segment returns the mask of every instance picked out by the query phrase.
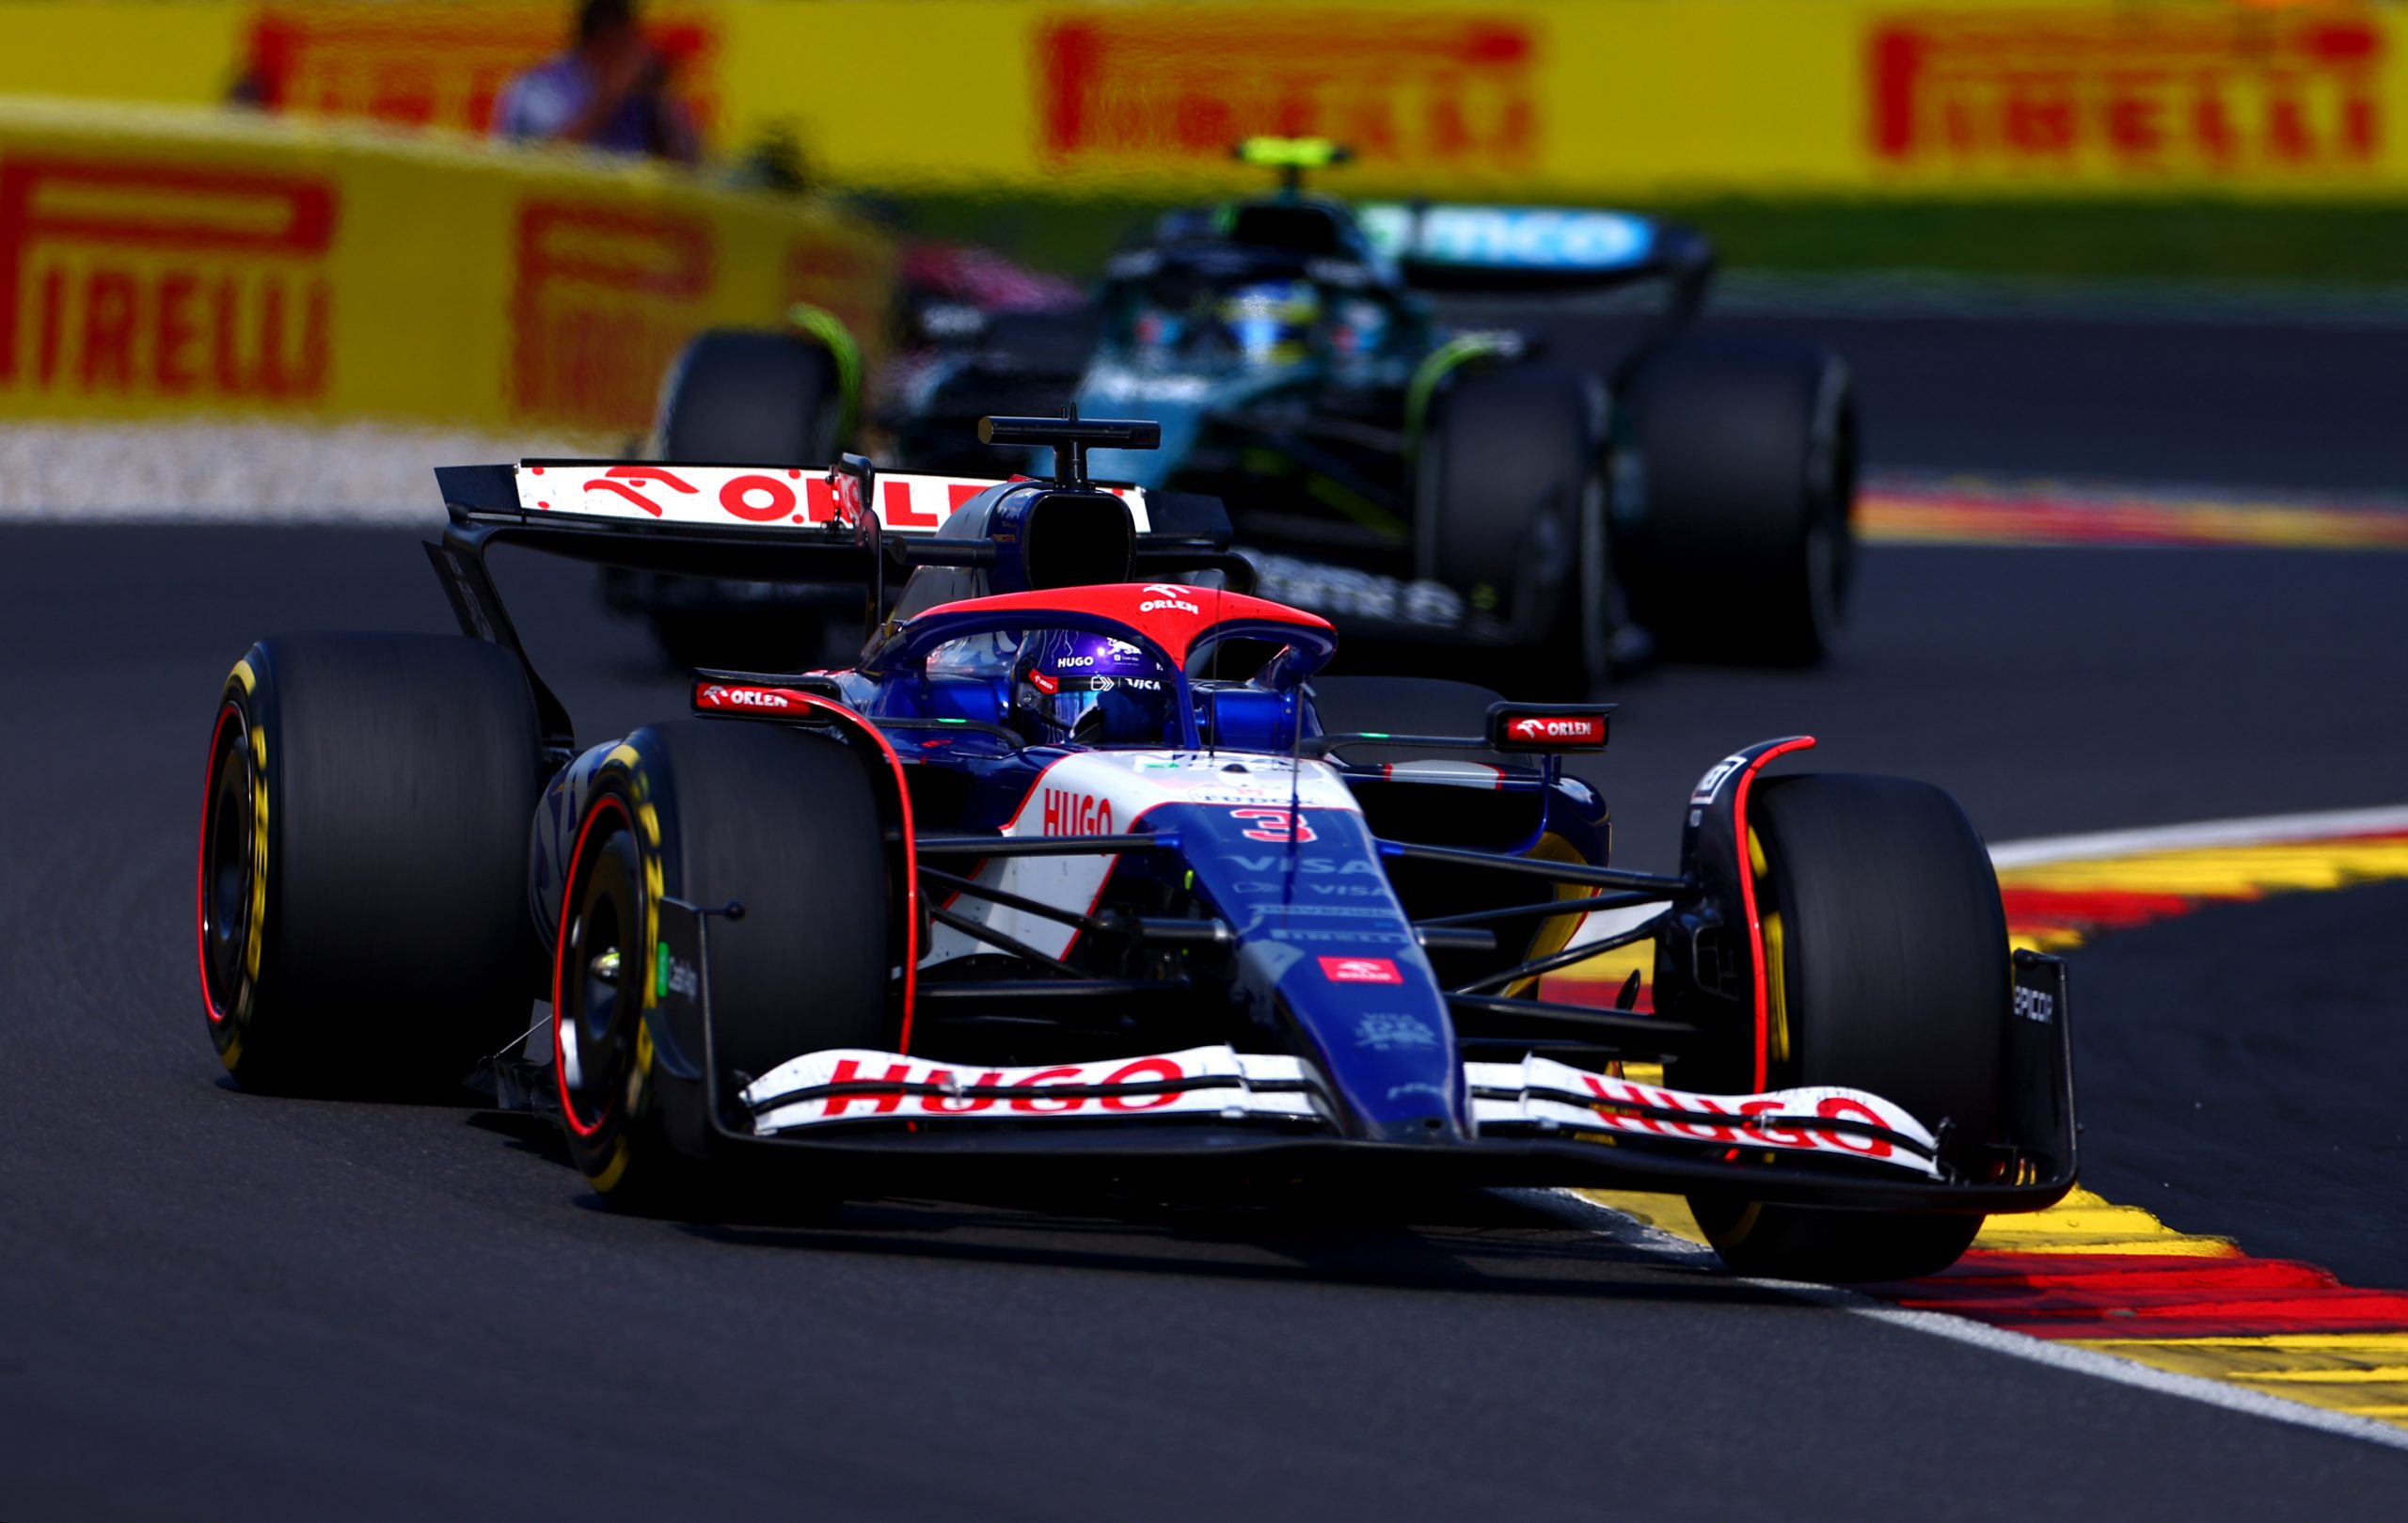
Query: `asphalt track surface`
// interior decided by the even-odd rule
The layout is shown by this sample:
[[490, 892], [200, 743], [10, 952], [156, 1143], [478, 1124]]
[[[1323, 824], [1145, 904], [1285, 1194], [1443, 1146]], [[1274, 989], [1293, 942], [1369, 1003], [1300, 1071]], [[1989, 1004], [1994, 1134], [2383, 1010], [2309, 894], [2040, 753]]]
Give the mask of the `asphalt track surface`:
[[[210, 1053], [191, 986], [191, 856], [205, 728], [224, 669], [258, 633], [323, 627], [443, 628], [444, 607], [410, 535], [360, 531], [0, 530], [0, 689], [15, 720], [0, 923], [12, 995], [0, 1130], [0, 1517], [685, 1516], [731, 1506], [813, 1516], [1832, 1516], [2399, 1517], [2408, 1507], [2408, 1454], [2017, 1361], [1656, 1261], [1505, 1200], [1434, 1201], [1428, 1225], [1381, 1218], [1247, 1223], [1072, 1202], [855, 1207], [828, 1230], [705, 1230], [611, 1216], [544, 1147], [472, 1124], [465, 1110], [265, 1101], [227, 1087]], [[1682, 788], [1735, 741], [1804, 729], [1825, 737], [1824, 765], [1920, 773], [1956, 789], [1991, 838], [2402, 801], [2408, 559], [2298, 552], [1879, 549], [1868, 555], [1848, 653], [1808, 675], [1673, 669], [1630, 686], [1606, 769], [1628, 859], [1664, 860]], [[2399, 974], [2398, 892], [2374, 889], [2221, 909], [2103, 940], [2075, 955], [2090, 1182], [2178, 1226], [2326, 1262], [2360, 1283], [2400, 1283]], [[547, 674], [594, 737], [674, 705], [633, 630], [597, 618], [581, 572], [532, 563], [504, 569]], [[2382, 390], [2349, 392], [2354, 420], [2297, 419], [2297, 433], [2353, 436], [2367, 458], [2295, 471], [2232, 416], [2175, 427], [2235, 483], [2375, 489], [2395, 438]], [[2115, 418], [2026, 420], [2035, 448], [2061, 428], [2081, 458], [1983, 457], [1876, 430], [1877, 463], [2206, 479], [2186, 452], [2103, 441]], [[2194, 385], [2189, 329], [2088, 336], [2096, 363], [2146, 371], [2130, 350], [2162, 344], [2168, 389]], [[1884, 339], [1936, 373], [1982, 357], [1924, 355], [1906, 332]], [[2273, 940], [2284, 956], [2243, 967], [2241, 947]], [[1967, 382], [1968, 409], [2012, 388]]]

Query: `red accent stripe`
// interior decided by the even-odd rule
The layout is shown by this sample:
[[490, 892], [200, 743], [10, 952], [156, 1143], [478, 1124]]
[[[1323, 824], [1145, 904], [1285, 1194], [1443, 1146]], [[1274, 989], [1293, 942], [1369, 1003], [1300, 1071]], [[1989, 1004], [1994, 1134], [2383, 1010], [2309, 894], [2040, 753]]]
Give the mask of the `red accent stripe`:
[[1753, 778], [1765, 764], [1784, 754], [1814, 747], [1814, 737], [1802, 737], [1770, 747], [1747, 766], [1738, 778], [1734, 799], [1733, 817], [1738, 876], [1751, 949], [1754, 1040], [1753, 1092], [1764, 1092], [1768, 1083], [1769, 1039], [1768, 997], [1765, 951], [1748, 843], [1747, 803]]
[[224, 703], [214, 729], [204, 778], [204, 798], [200, 819], [199, 846], [196, 855], [196, 945], [206, 1015], [213, 1027], [222, 1023], [227, 1016], [217, 1008], [209, 991], [206, 906], [207, 885], [207, 856], [210, 818], [210, 806], [216, 772], [215, 763], [226, 722], [238, 715], [237, 706], [231, 702]]
[[593, 826], [605, 808], [616, 811], [631, 833], [635, 826], [624, 803], [612, 795], [605, 794], [596, 801], [580, 824], [563, 886], [562, 910], [557, 927], [552, 989], [555, 1076], [564, 1121], [578, 1135], [590, 1137], [599, 1132], [608, 1118], [607, 1108], [591, 1128], [580, 1123], [567, 1088], [561, 1034], [562, 980], [565, 948], [569, 934], [571, 910], [570, 897], [578, 886], [578, 868]]
[[1885, 1297], [1908, 1309], [1943, 1311], [2032, 1336], [2052, 1339], [2246, 1337], [2321, 1331], [2408, 1330], [2408, 1293], [2347, 1287], [2326, 1269], [2302, 1262], [2241, 1256], [2213, 1258], [2100, 1254], [2038, 1254], [1975, 1250], [1947, 1272], [1892, 1290]]
[[[2208, 896], [2146, 892], [2024, 889], [2007, 888], [2001, 892], [2009, 925], [2018, 928], [2031, 925], [2119, 928], [2179, 915], [2196, 909]], [[2220, 899], [2236, 896], [2211, 896]]]

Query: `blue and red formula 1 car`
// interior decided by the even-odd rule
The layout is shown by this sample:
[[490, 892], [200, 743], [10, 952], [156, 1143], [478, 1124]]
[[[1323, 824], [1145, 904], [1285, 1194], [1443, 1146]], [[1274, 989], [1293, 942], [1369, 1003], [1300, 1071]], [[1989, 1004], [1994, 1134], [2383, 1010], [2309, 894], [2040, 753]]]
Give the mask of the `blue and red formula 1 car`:
[[[1987, 1214], [2045, 1207], [2069, 1188], [2075, 1167], [2062, 965], [2007, 950], [1995, 880], [1964, 814], [1940, 790], [1898, 779], [1763, 771], [1805, 738], [1754, 744], [1716, 764], [1690, 795], [1680, 870], [1652, 875], [1609, 864], [1604, 803], [1560, 758], [1606, 745], [1605, 706], [1519, 704], [1461, 684], [1327, 675], [1337, 639], [1322, 618], [1248, 595], [1217, 503], [1089, 485], [1083, 451], [1149, 443], [1149, 423], [990, 420], [994, 441], [1057, 447], [1060, 480], [976, 482], [833, 471], [549, 461], [440, 471], [452, 522], [433, 555], [467, 637], [312, 635], [264, 640], [233, 669], [214, 728], [199, 878], [199, 954], [212, 1036], [245, 1087], [336, 1092], [452, 1081], [481, 1059], [507, 1095], [557, 1115], [576, 1161], [606, 1198], [673, 1213], [721, 1210], [728, 1186], [834, 1199], [1047, 1176], [1244, 1189], [1323, 1177], [1381, 1185], [1609, 1184], [1686, 1192], [1723, 1257], [1748, 1271], [1846, 1279], [1920, 1274], [1953, 1261]], [[604, 563], [861, 584], [906, 575], [898, 610], [848, 671], [696, 675], [688, 716], [589, 741], [531, 668], [484, 566], [489, 547], [513, 542]], [[1590, 1009], [1537, 996], [1545, 973], [1640, 937], [1656, 944], [1656, 1009]], [[1646, 909], [1621, 935], [1574, 941], [1589, 912]]]

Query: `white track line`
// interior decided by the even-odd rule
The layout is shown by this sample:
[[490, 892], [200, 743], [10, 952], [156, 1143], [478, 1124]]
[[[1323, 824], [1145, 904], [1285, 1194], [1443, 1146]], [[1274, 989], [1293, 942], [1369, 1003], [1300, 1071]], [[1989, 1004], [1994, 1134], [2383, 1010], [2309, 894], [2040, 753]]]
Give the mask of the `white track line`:
[[[1945, 1313], [1898, 1308], [1863, 1293], [1837, 1287], [1743, 1277], [1724, 1277], [1732, 1281], [2049, 1367], [2332, 1435], [2408, 1452], [2408, 1428], [2308, 1405], [2217, 1380], [2166, 1372], [2111, 1355], [2011, 1332]], [[1567, 1191], [1516, 1190], [1507, 1194], [1622, 1245], [1692, 1267], [1710, 1268], [1719, 1264], [1712, 1251]]]
[[[2227, 1382], [2168, 1372], [2115, 1356], [2028, 1336], [1941, 1312], [1903, 1309], [1843, 1288], [1734, 1276], [1736, 1283], [1761, 1288], [1892, 1325], [1945, 1339], [2040, 1365], [2306, 1429], [2408, 1452], [2408, 1428], [2302, 1404]], [[2036, 839], [1995, 847], [1990, 855], [2001, 867], [2100, 858], [2144, 851], [2315, 840], [2408, 828], [2408, 805], [2258, 817]], [[1565, 1190], [1507, 1193], [1624, 1245], [1693, 1267], [1714, 1267], [1719, 1261], [1708, 1249]]]
[[2043, 838], [2006, 844], [1990, 849], [1994, 865], [2002, 868], [2099, 858], [2148, 851], [2329, 839], [2355, 834], [2408, 830], [2408, 806], [2385, 807], [2266, 817]]

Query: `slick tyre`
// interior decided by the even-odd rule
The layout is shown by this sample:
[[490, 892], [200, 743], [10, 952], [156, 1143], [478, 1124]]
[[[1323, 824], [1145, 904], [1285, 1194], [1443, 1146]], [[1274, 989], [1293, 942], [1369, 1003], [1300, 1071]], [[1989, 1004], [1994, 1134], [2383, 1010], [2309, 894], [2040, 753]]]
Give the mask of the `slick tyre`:
[[[662, 1083], [654, 1034], [658, 898], [664, 896], [713, 909], [707, 934], [708, 1046], [722, 1103], [752, 1079], [802, 1053], [844, 1047], [893, 1050], [898, 1045], [888, 997], [891, 876], [879, 804], [860, 759], [839, 740], [741, 722], [687, 721], [640, 730], [606, 760], [579, 828], [567, 877], [555, 964], [554, 1060], [570, 1150], [580, 1170], [611, 1205], [650, 1214], [726, 1218], [759, 1207], [755, 1171], [710, 1153], [705, 1116], [672, 1111], [704, 1102], [700, 1087]], [[836, 1181], [781, 1187], [782, 1198], [832, 1204]], [[698, 1064], [705, 1045], [698, 1033], [663, 1035]]]
[[210, 1035], [224, 1064], [245, 1088], [296, 1094], [441, 1094], [526, 1028], [535, 988], [526, 848], [543, 765], [537, 714], [520, 664], [497, 646], [457, 638], [400, 634], [326, 634], [268, 639], [236, 664], [223, 690], [210, 747], [199, 851], [198, 911], [200, 970]]
[[1858, 452], [1855, 397], [1844, 364], [1818, 347], [1776, 341], [1694, 335], [1649, 356], [1624, 385], [1610, 459], [1611, 515], [1624, 555], [1632, 613], [1675, 657], [1781, 666], [1811, 665], [1826, 657], [1845, 626], [1854, 556], [1852, 523]]
[[[1999, 1138], [2012, 973], [1999, 891], [1986, 849], [1961, 809], [1946, 792], [1917, 781], [1847, 774], [1809, 774], [1760, 782], [1751, 814], [1771, 1007], [1767, 1087], [1846, 1086], [1871, 1091], [1902, 1105], [1940, 1134], [1944, 1164], [1979, 1179], [1986, 1147]], [[1936, 1273], [1959, 1258], [1983, 1225], [1979, 1214], [1927, 1214], [1833, 1210], [1699, 1195], [1689, 1202], [1711, 1245], [1740, 1274], [1837, 1282], [1893, 1280]], [[1754, 1074], [1733, 1072], [1713, 1087], [1744, 1088]]]
[[[652, 442], [657, 458], [674, 462], [825, 468], [850, 441], [843, 437], [846, 401], [837, 360], [825, 346], [801, 332], [709, 328], [691, 339], [671, 366], [660, 396]], [[829, 643], [829, 606], [795, 600], [747, 602], [726, 597], [684, 598], [675, 589], [656, 594], [648, 616], [656, 640], [673, 664], [687, 668], [711, 666], [783, 670], [812, 664]]]
[[1464, 595], [1476, 611], [1502, 618], [1515, 633], [1523, 696], [1579, 698], [1606, 676], [1619, 595], [1611, 579], [1599, 449], [1588, 383], [1572, 373], [1534, 366], [1466, 374], [1437, 397], [1422, 433], [1416, 463], [1417, 577], [1444, 582]]
[[691, 339], [673, 362], [663, 388], [654, 433], [657, 455], [669, 461], [826, 468], [846, 441], [839, 437], [845, 403], [836, 360], [823, 345], [802, 334], [767, 330], [708, 329]]

